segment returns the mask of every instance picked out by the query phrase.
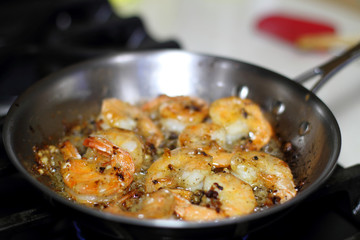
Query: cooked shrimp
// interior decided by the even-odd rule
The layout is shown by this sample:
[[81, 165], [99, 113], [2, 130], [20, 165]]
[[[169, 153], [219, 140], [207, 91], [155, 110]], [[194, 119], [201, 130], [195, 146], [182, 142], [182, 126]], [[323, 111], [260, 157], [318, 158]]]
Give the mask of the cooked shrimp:
[[211, 123], [201, 123], [189, 126], [188, 126], [183, 130], [179, 136], [178, 140], [179, 146], [184, 147], [182, 146], [195, 147], [197, 148], [200, 147], [207, 148], [212, 142], [214, 142], [223, 148], [225, 148], [226, 138], [226, 133], [225, 129], [221, 126], [217, 124]]
[[229, 167], [232, 153], [225, 150], [226, 146], [226, 133], [225, 129], [221, 126], [217, 124], [211, 123], [199, 123], [199, 124], [188, 126], [183, 130], [178, 139], [178, 145], [183, 148], [184, 146], [193, 148], [198, 149], [213, 157], [212, 158], [212, 165], [216, 167]]
[[162, 133], [160, 129], [154, 124], [150, 118], [137, 107], [132, 105], [128, 103], [115, 98], [110, 98], [108, 99], [104, 99], [102, 103], [101, 112], [99, 117], [101, 124], [100, 124], [103, 129], [107, 129], [113, 127], [115, 127], [130, 130], [137, 132], [144, 137], [146, 141], [152, 144], [156, 147], [160, 145], [164, 138]]
[[225, 217], [221, 214], [223, 213], [218, 213], [216, 210], [202, 206], [196, 205], [191, 203], [191, 202], [184, 198], [179, 195], [175, 195], [175, 199], [176, 203], [175, 205], [175, 209], [174, 209], [176, 214], [181, 220], [192, 221], [207, 221], [219, 219]]
[[118, 202], [115, 206], [115, 204], [111, 204], [103, 211], [108, 212], [115, 214], [120, 214], [126, 216], [141, 218], [154, 219], [168, 219], [174, 215], [175, 201], [174, 195], [169, 191], [165, 189], [161, 189], [155, 192], [147, 194], [141, 198], [139, 205], [139, 210], [133, 211], [127, 211], [122, 209]]
[[130, 154], [132, 161], [134, 162], [136, 171], [139, 172], [143, 166], [144, 156], [144, 147], [142, 143], [135, 133], [131, 131], [123, 129], [115, 128], [109, 128], [109, 129], [101, 131], [96, 132], [90, 135], [90, 137], [84, 140], [84, 145], [91, 148], [105, 152], [110, 155], [112, 154], [113, 148], [119, 148], [125, 151]]
[[196, 97], [182, 96], [170, 97], [165, 95], [161, 95], [154, 99], [143, 105], [142, 109], [150, 114], [151, 118], [159, 120], [161, 127], [170, 132], [179, 133], [187, 126], [202, 122], [208, 115], [208, 104], [202, 99]]
[[247, 139], [247, 142], [240, 147], [250, 150], [259, 150], [268, 143], [273, 134], [272, 127], [264, 116], [259, 106], [249, 99], [242, 99], [238, 97], [228, 97], [226, 98], [218, 99], [211, 104], [209, 112], [210, 112], [210, 116], [213, 122], [222, 126], [226, 129], [227, 139], [227, 143], [231, 146], [237, 145], [238, 142], [242, 139]]
[[171, 100], [173, 98], [164, 94], [162, 94], [157, 97], [148, 101], [142, 105], [142, 110], [145, 111], [150, 114], [150, 118], [153, 119], [157, 119], [160, 117], [159, 114], [159, 109], [162, 104]]
[[200, 205], [196, 205], [192, 204], [187, 200], [179, 195], [175, 195], [176, 201], [175, 212], [182, 220], [197, 221], [206, 221], [230, 217], [245, 215], [253, 212], [256, 205], [255, 197], [251, 187], [243, 181], [228, 173], [219, 173], [208, 175], [204, 180], [204, 187], [203, 189], [205, 193]]
[[282, 203], [287, 201], [295, 196], [297, 192], [294, 185], [293, 176], [287, 163], [269, 154], [262, 152], [257, 152], [253, 151], [251, 152], [239, 152], [234, 155], [231, 161], [231, 169], [233, 174], [249, 184], [254, 188], [263, 188], [268, 189], [269, 195], [273, 202], [278, 202]]
[[64, 158], [64, 160], [69, 160], [67, 159], [73, 158], [80, 159], [81, 157], [81, 156], [76, 147], [69, 141], [65, 141], [62, 145], [60, 149], [61, 152]]
[[224, 216], [228, 217], [244, 215], [251, 213], [254, 209], [256, 205], [256, 200], [252, 189], [250, 185], [239, 179], [233, 175], [229, 173], [215, 173], [217, 174], [212, 174], [206, 177], [204, 181], [204, 186], [203, 190], [205, 191], [204, 199], [205, 201], [201, 203], [209, 206], [219, 212], [223, 213]]
[[161, 157], [152, 164], [148, 170], [145, 182], [146, 192], [152, 192], [162, 188], [175, 188], [180, 187], [192, 191], [202, 189], [203, 185], [203, 180], [211, 171], [211, 157], [197, 150], [189, 148], [179, 148], [165, 152], [162, 157]]
[[135, 105], [113, 98], [103, 100], [100, 112], [95, 121], [89, 119], [83, 123], [66, 129], [66, 134], [59, 146], [49, 145], [41, 149], [35, 146], [37, 169], [42, 176], [47, 175], [54, 179], [66, 196], [78, 202], [109, 213], [138, 218], [157, 219], [175, 219], [191, 221], [214, 221], [221, 219], [247, 215], [255, 211], [285, 202], [294, 197], [297, 193], [291, 171], [288, 165], [280, 159], [283, 155], [279, 142], [274, 137], [273, 129], [259, 105], [250, 100], [237, 97], [228, 97], [216, 100], [209, 106], [205, 100], [195, 97], [161, 95], [142, 105]]
[[[114, 198], [119, 194], [123, 193], [133, 180], [133, 176], [135, 169], [134, 164], [129, 153], [117, 147], [113, 147], [110, 154], [108, 146], [109, 142], [104, 141], [103, 143], [104, 149], [99, 147], [98, 151], [94, 151], [91, 158], [79, 158], [79, 153], [75, 150], [76, 148], [69, 142], [64, 143], [60, 150], [64, 155], [67, 160], [61, 165], [61, 172], [66, 189], [70, 196], [79, 202], [83, 203], [92, 204], [100, 202], [106, 202]], [[93, 141], [100, 141], [97, 139], [90, 139], [88, 144], [93, 147], [102, 145], [98, 143], [90, 143]]]

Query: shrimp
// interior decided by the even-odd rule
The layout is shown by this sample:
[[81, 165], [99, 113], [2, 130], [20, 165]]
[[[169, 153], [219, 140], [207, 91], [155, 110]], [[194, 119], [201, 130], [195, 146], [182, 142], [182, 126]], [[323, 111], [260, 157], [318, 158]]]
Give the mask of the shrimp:
[[206, 221], [231, 217], [245, 215], [253, 212], [256, 205], [256, 200], [251, 187], [243, 181], [228, 173], [215, 173], [207, 176], [204, 180], [204, 186], [203, 190], [205, 194], [202, 199], [202, 202], [198, 205], [191, 204], [188, 200], [176, 194], [176, 199], [175, 212], [182, 220], [197, 221]]
[[144, 137], [147, 142], [157, 147], [160, 145], [164, 138], [162, 133], [160, 129], [154, 124], [150, 118], [137, 107], [132, 105], [128, 103], [115, 98], [103, 99], [101, 110], [99, 117], [100, 126], [104, 129], [115, 127], [130, 130], [137, 132]]
[[184, 146], [198, 149], [213, 157], [212, 164], [215, 167], [229, 167], [232, 153], [225, 150], [226, 146], [226, 133], [225, 129], [221, 126], [217, 124], [213, 123], [200, 123], [195, 125], [187, 126], [178, 137], [178, 145], [183, 148]]
[[160, 95], [160, 96], [148, 102], [141, 107], [145, 112], [149, 113], [150, 117], [159, 121], [163, 129], [169, 132], [173, 132], [179, 134], [186, 126], [196, 124], [202, 122], [208, 115], [208, 104], [202, 99], [196, 97], [182, 96], [171, 97], [164, 95]]
[[63, 143], [60, 149], [61, 152], [65, 161], [71, 158], [80, 159], [81, 157], [81, 156], [76, 147], [68, 140]]
[[232, 147], [242, 139], [247, 139], [246, 144], [239, 146], [248, 150], [259, 150], [270, 141], [273, 134], [273, 130], [270, 124], [264, 116], [259, 106], [249, 99], [242, 99], [238, 97], [228, 97], [226, 98], [218, 99], [211, 104], [209, 112], [211, 120], [215, 123], [221, 125], [226, 129], [227, 139], [227, 144]]
[[[286, 162], [269, 154], [262, 152], [250, 151], [252, 152], [238, 152], [231, 158], [231, 170], [234, 175], [251, 185], [255, 189], [265, 189], [267, 195], [266, 197], [271, 199], [271, 202], [280, 203], [286, 202], [295, 196], [297, 192], [294, 185], [293, 176], [289, 167]], [[259, 194], [263, 195], [265, 193], [261, 192]]]
[[184, 198], [179, 195], [175, 195], [175, 202], [176, 202], [174, 210], [176, 214], [180, 219], [188, 221], [206, 221], [215, 220], [221, 218], [223, 218], [223, 215], [217, 212], [213, 209], [193, 204], [191, 202]]
[[[135, 170], [135, 166], [129, 153], [113, 145], [109, 142], [105, 141], [101, 143], [93, 143], [96, 141], [100, 141], [100, 139], [89, 139], [88, 142], [89, 146], [105, 146], [105, 148], [100, 147], [90, 156], [88, 153], [89, 158], [81, 157], [80, 155], [70, 141], [66, 141], [61, 147], [60, 150], [63, 154], [66, 161], [62, 164], [60, 172], [63, 178], [63, 181], [66, 187], [65, 188], [69, 195], [78, 202], [86, 204], [95, 204], [101, 202], [107, 202], [123, 193], [133, 180], [133, 175]], [[111, 145], [112, 149], [110, 154], [110, 147], [107, 145]]]
[[226, 133], [225, 129], [221, 126], [217, 124], [211, 123], [201, 123], [189, 126], [188, 126], [183, 130], [179, 136], [178, 141], [179, 146], [186, 146], [193, 147], [191, 146], [199, 147], [203, 148], [209, 146], [213, 142], [214, 142], [223, 148], [225, 148], [226, 138]]
[[250, 185], [239, 179], [233, 175], [229, 173], [221, 173], [212, 174], [206, 177], [204, 181], [204, 185], [203, 190], [205, 191], [204, 200], [206, 200], [201, 203], [213, 208], [218, 212], [222, 212], [224, 216], [228, 217], [244, 215], [251, 213], [254, 209], [256, 205], [256, 200], [252, 189]]
[[187, 199], [185, 200], [191, 201], [194, 194], [193, 192], [188, 190], [182, 189], [169, 189], [169, 191], [173, 193], [173, 194], [181, 197]]
[[136, 172], [138, 172], [142, 169], [145, 156], [144, 155], [144, 147], [142, 143], [135, 133], [131, 131], [123, 129], [115, 128], [109, 128], [109, 129], [98, 131], [92, 134], [86, 139], [84, 141], [84, 146], [89, 147], [91, 149], [102, 150], [102, 152], [105, 152], [110, 155], [112, 154], [113, 148], [119, 148], [125, 151], [130, 154], [132, 160], [135, 166]]
[[145, 196], [141, 198], [139, 205], [138, 210], [134, 211], [127, 211], [121, 208], [119, 202], [115, 205], [116, 204], [111, 204], [106, 208], [104, 210], [105, 212], [109, 212], [114, 214], [118, 214], [131, 217], [151, 219], [166, 219], [170, 218], [174, 215], [175, 203], [175, 199], [173, 194], [169, 191], [165, 189], [161, 189], [151, 193], [146, 194]]
[[162, 188], [175, 188], [180, 187], [192, 191], [202, 189], [204, 179], [211, 171], [211, 157], [197, 150], [189, 148], [178, 148], [171, 151], [167, 151], [157, 160], [151, 165], [147, 172], [147, 175], [145, 181], [145, 187], [147, 192], [152, 192]]

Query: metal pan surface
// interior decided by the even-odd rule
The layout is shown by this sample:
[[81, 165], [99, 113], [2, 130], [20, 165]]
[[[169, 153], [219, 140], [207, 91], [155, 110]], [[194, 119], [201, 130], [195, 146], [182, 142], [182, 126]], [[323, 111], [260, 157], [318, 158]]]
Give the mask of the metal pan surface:
[[[234, 235], [239, 235], [261, 225], [268, 218], [272, 218], [314, 193], [331, 174], [336, 164], [340, 150], [341, 138], [338, 124], [330, 110], [315, 94], [296, 82], [281, 75], [263, 68], [239, 61], [214, 56], [192, 53], [180, 50], [157, 50], [152, 51], [118, 54], [92, 60], [72, 66], [39, 81], [20, 96], [12, 106], [7, 116], [3, 131], [3, 137], [7, 153], [15, 166], [33, 184], [46, 194], [60, 203], [86, 216], [91, 216], [95, 219], [115, 224], [130, 231], [135, 231], [139, 228], [146, 229], [157, 229], [159, 236], [169, 235], [169, 230], [174, 230], [177, 235], [182, 230], [187, 229], [192, 236], [207, 229], [223, 229], [227, 231], [235, 231]], [[295, 150], [287, 159], [296, 180], [296, 184], [301, 187], [296, 197], [287, 202], [264, 211], [245, 216], [210, 222], [195, 223], [170, 220], [148, 220], [112, 215], [79, 205], [61, 196], [52, 189], [49, 179], [39, 176], [33, 171], [34, 159], [33, 147], [45, 144], [55, 143], [64, 135], [63, 122], [77, 121], [100, 112], [101, 101], [105, 98], [114, 97], [133, 103], [152, 98], [160, 94], [198, 96], [210, 102], [218, 98], [233, 95], [250, 98], [259, 104], [267, 114], [277, 133], [283, 140], [291, 142]]]

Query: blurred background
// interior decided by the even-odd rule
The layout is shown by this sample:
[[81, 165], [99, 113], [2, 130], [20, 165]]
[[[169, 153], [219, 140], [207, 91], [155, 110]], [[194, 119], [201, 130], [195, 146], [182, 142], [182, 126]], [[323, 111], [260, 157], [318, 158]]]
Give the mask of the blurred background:
[[[12, 100], [35, 81], [70, 64], [90, 58], [115, 52], [160, 48], [180, 48], [190, 51], [215, 55], [236, 59], [258, 65], [292, 78], [327, 61], [356, 42], [360, 40], [360, 0], [178, 0], [30, 0], [5, 0], [0, 2], [0, 95], [0, 114], [4, 115], [8, 108], [8, 102]], [[357, 150], [360, 146], [360, 126], [356, 123], [360, 117], [360, 62], [356, 61], [348, 66], [330, 80], [317, 94], [330, 108], [339, 122], [343, 138], [342, 151], [339, 160], [340, 164], [346, 167], [360, 162], [357, 157]]]
[[[5, 115], [14, 99], [38, 80], [71, 64], [108, 54], [142, 50], [172, 48], [236, 59], [264, 67], [293, 79], [304, 72], [324, 63], [360, 40], [360, 0], [1, 0], [0, 8], [0, 117]], [[351, 63], [328, 82], [316, 93], [336, 116], [342, 133], [342, 150], [334, 177], [320, 192], [320, 197], [313, 198], [301, 205], [279, 224], [271, 225], [255, 234], [245, 235], [243, 239], [263, 239], [271, 234], [278, 239], [358, 239], [360, 235], [360, 182], [358, 149], [360, 149], [360, 63], [360, 59]], [[34, 194], [35, 189], [12, 168], [4, 149], [0, 143], [0, 191], [5, 193], [0, 200], [0, 239], [104, 239], [91, 229], [86, 228], [76, 221], [67, 212], [59, 213], [43, 199], [42, 194]], [[25, 202], [23, 196], [30, 196]], [[4, 121], [0, 118], [0, 126]]]

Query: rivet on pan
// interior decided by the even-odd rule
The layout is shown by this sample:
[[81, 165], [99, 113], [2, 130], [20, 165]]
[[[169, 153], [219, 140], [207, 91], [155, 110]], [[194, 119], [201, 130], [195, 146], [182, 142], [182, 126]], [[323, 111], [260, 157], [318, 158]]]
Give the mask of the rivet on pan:
[[236, 96], [237, 96], [243, 99], [247, 98], [249, 93], [249, 88], [247, 86], [243, 85], [244, 86], [238, 86], [233, 89], [233, 95]]
[[310, 132], [310, 123], [306, 121], [303, 121], [300, 125], [299, 129], [299, 133], [302, 137], [303, 136]]
[[278, 115], [282, 114], [285, 110], [285, 105], [284, 103], [280, 101], [276, 101], [274, 104], [273, 108], [272, 109], [273, 114]]

